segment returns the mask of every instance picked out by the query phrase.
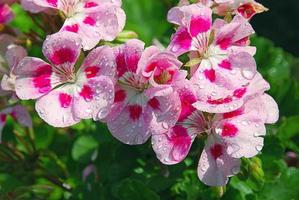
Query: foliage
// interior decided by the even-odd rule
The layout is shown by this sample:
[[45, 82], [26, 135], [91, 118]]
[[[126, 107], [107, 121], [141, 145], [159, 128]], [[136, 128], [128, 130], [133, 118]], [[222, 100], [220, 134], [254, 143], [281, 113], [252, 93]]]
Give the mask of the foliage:
[[[0, 199], [108, 199], [131, 200], [185, 199], [189, 200], [202, 199], [234, 199], [271, 200], [280, 199], [285, 200], [298, 199], [299, 172], [298, 168], [288, 166], [284, 159], [287, 151], [299, 152], [299, 88], [298, 71], [296, 71], [296, 59], [291, 55], [278, 48], [270, 40], [260, 37], [255, 37], [252, 42], [257, 46], [258, 51], [256, 57], [259, 69], [272, 86], [270, 93], [279, 103], [281, 118], [277, 125], [269, 126], [262, 154], [252, 159], [242, 159], [243, 165], [241, 173], [237, 176], [233, 177], [226, 187], [207, 187], [198, 180], [196, 170], [199, 154], [204, 145], [200, 143], [194, 144], [188, 157], [183, 163], [172, 166], [161, 165], [155, 156], [149, 144], [133, 147], [122, 144], [112, 137], [104, 124], [84, 121], [73, 127], [65, 129], [55, 129], [42, 122], [35, 113], [31, 111], [35, 126], [33, 130], [24, 131], [10, 119], [3, 133], [3, 141], [0, 145]], [[126, 29], [134, 31], [149, 45], [155, 37], [165, 45], [173, 29], [166, 21], [166, 14], [169, 7], [173, 6], [175, 2], [155, 0], [151, 1], [135, 0], [124, 0], [124, 7], [128, 16]], [[35, 27], [30, 17], [21, 12], [18, 6], [13, 7], [18, 14], [12, 25], [26, 32]], [[40, 56], [40, 49], [31, 45], [30, 54]], [[92, 171], [86, 176], [82, 171], [92, 165], [96, 167], [96, 171]], [[28, 108], [33, 109], [33, 103], [26, 103]]]

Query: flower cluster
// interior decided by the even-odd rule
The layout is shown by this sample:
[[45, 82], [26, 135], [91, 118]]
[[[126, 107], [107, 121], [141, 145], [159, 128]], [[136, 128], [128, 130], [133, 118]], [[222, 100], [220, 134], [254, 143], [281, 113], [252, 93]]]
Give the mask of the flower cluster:
[[[143, 41], [132, 39], [120, 45], [99, 45], [99, 41], [113, 41], [125, 26], [125, 15], [121, 7], [121, 0], [25, 0], [21, 2], [25, 10], [35, 13], [48, 11], [58, 12], [65, 21], [58, 32], [48, 36], [43, 43], [42, 51], [47, 61], [38, 58], [26, 56], [26, 52], [22, 47], [14, 45], [7, 48], [6, 58], [11, 71], [1, 69], [4, 73], [1, 88], [15, 94], [17, 98], [24, 100], [36, 99], [35, 109], [42, 120], [55, 127], [65, 127], [74, 125], [85, 119], [105, 122], [113, 136], [122, 142], [131, 145], [142, 144], [151, 139], [153, 148], [159, 160], [168, 165], [179, 163], [187, 156], [193, 142], [197, 139], [207, 139], [198, 163], [198, 178], [206, 184], [213, 186], [222, 186], [228, 182], [228, 177], [238, 173], [240, 169], [240, 159], [253, 157], [261, 151], [263, 146], [263, 137], [266, 133], [265, 124], [274, 123], [278, 120], [278, 108], [274, 99], [265, 93], [270, 87], [258, 71], [254, 57], [257, 48], [250, 46], [250, 36], [255, 33], [249, 21], [254, 14], [267, 10], [253, 0], [201, 0], [194, 3], [182, 0], [178, 6], [171, 9], [168, 14], [168, 20], [177, 27], [167, 48], [163, 49], [153, 46], [145, 48]], [[19, 106], [2, 111], [5, 115], [10, 113], [18, 119], [14, 113], [22, 112], [23, 116], [27, 115]], [[190, 61], [184, 64], [179, 60], [179, 56], [187, 54]], [[31, 121], [24, 121], [22, 125], [31, 126]], [[1, 15], [7, 16], [8, 11], [0, 11]], [[219, 16], [215, 19], [211, 18], [213, 13]], [[8, 21], [9, 17], [4, 17], [4, 23]]]

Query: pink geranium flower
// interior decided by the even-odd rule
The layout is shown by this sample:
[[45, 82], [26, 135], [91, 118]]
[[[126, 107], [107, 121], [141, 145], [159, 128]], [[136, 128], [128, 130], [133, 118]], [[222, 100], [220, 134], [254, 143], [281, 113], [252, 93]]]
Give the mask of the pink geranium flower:
[[197, 108], [203, 111], [215, 113], [227, 112], [241, 106], [243, 101], [247, 94], [247, 87], [256, 74], [256, 64], [253, 56], [256, 48], [247, 46], [249, 43], [249, 37], [254, 31], [248, 21], [240, 16], [236, 16], [230, 24], [218, 18], [212, 26], [212, 13], [211, 9], [200, 4], [194, 4], [186, 6], [173, 8], [169, 11], [168, 20], [180, 26], [172, 39], [168, 49], [179, 55], [190, 51], [190, 57], [193, 64], [191, 68], [192, 77], [191, 80], [197, 88], [197, 94], [199, 101]]
[[80, 46], [81, 42], [77, 34], [69, 32], [61, 32], [47, 37], [43, 45], [43, 52], [46, 57], [52, 64], [49, 64], [39, 58], [25, 57], [15, 69], [16, 79], [15, 87], [17, 96], [21, 99], [37, 99], [36, 105], [36, 109], [40, 117], [52, 126], [59, 127], [63, 127], [70, 126], [77, 123], [82, 119], [88, 119], [92, 118], [96, 120], [101, 119], [105, 117], [113, 102], [114, 96], [114, 85], [113, 81], [115, 70], [115, 64], [113, 50], [109, 47], [105, 46], [97, 48], [90, 52], [84, 61], [81, 67], [76, 72], [75, 64], [80, 54], [81, 50]]
[[114, 136], [121, 141], [127, 144], [143, 144], [151, 135], [151, 130], [161, 126], [168, 128], [174, 125], [178, 118], [181, 107], [178, 94], [173, 89], [175, 83], [181, 79], [186, 77], [186, 72], [179, 70], [181, 64], [173, 54], [167, 51], [161, 51], [156, 47], [151, 47], [144, 49], [144, 43], [138, 40], [130, 40], [125, 44], [115, 48], [114, 50], [116, 58], [117, 68], [117, 74], [118, 82], [115, 89], [115, 97], [114, 104], [110, 113], [106, 120], [109, 129]]
[[35, 5], [47, 8], [51, 8], [56, 9], [62, 12], [66, 17], [63, 27], [62, 26], [61, 31], [67, 31], [72, 32], [77, 34], [81, 37], [84, 50], [89, 50], [96, 46], [99, 41], [102, 40], [112, 41], [122, 30], [125, 24], [125, 19], [126, 17], [124, 12], [121, 8], [121, 0], [108, 0], [110, 1], [102, 0], [59, 0], [32, 0]]
[[0, 3], [0, 25], [2, 24], [6, 24], [10, 22], [13, 19], [14, 15], [10, 7], [8, 7], [10, 6], [4, 3]]
[[[248, 98], [243, 106], [236, 110], [221, 114], [216, 114], [202, 113], [193, 106], [197, 99], [191, 83], [187, 81], [178, 91], [181, 101], [182, 109], [179, 120], [173, 128], [168, 130], [157, 129], [153, 132], [152, 141], [153, 148], [156, 153], [159, 160], [165, 164], [175, 164], [182, 161], [187, 155], [196, 136], [200, 137], [204, 135], [208, 136], [206, 144], [201, 156], [198, 167], [198, 176], [206, 185], [218, 186], [226, 184], [230, 176], [238, 173], [240, 163], [239, 158], [244, 157], [249, 158], [254, 156], [263, 149], [263, 140], [262, 136], [266, 135], [265, 123], [275, 123], [278, 119], [278, 108], [276, 103], [269, 95], [261, 93], [254, 93]], [[257, 85], [260, 80], [255, 79], [253, 85]]]

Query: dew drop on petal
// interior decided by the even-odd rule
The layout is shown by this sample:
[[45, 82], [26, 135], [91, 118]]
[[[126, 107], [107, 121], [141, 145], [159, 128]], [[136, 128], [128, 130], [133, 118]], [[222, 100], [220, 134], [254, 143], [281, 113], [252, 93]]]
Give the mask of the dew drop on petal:
[[256, 148], [256, 150], [260, 152], [262, 150], [263, 146], [262, 145], [258, 145], [254, 148]]

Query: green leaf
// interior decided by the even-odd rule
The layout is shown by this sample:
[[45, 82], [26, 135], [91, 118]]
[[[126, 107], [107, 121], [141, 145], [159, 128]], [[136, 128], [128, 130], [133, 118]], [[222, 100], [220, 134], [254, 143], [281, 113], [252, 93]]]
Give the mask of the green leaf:
[[98, 141], [96, 140], [91, 136], [82, 135], [84, 136], [80, 136], [74, 143], [72, 149], [72, 158], [76, 161], [78, 161], [85, 162], [90, 160], [94, 152], [98, 147]]
[[282, 173], [281, 177], [275, 182], [274, 183], [265, 185], [264, 187], [259, 194], [259, 199], [264, 200], [278, 200], [276, 199], [283, 200], [294, 200], [298, 199], [299, 195], [298, 184], [299, 186], [299, 169], [291, 168], [289, 168], [289, 169]]
[[159, 200], [160, 198], [154, 191], [144, 185], [144, 183], [140, 181], [131, 179], [126, 179], [122, 181], [114, 188], [115, 195], [118, 199], [123, 200]]

